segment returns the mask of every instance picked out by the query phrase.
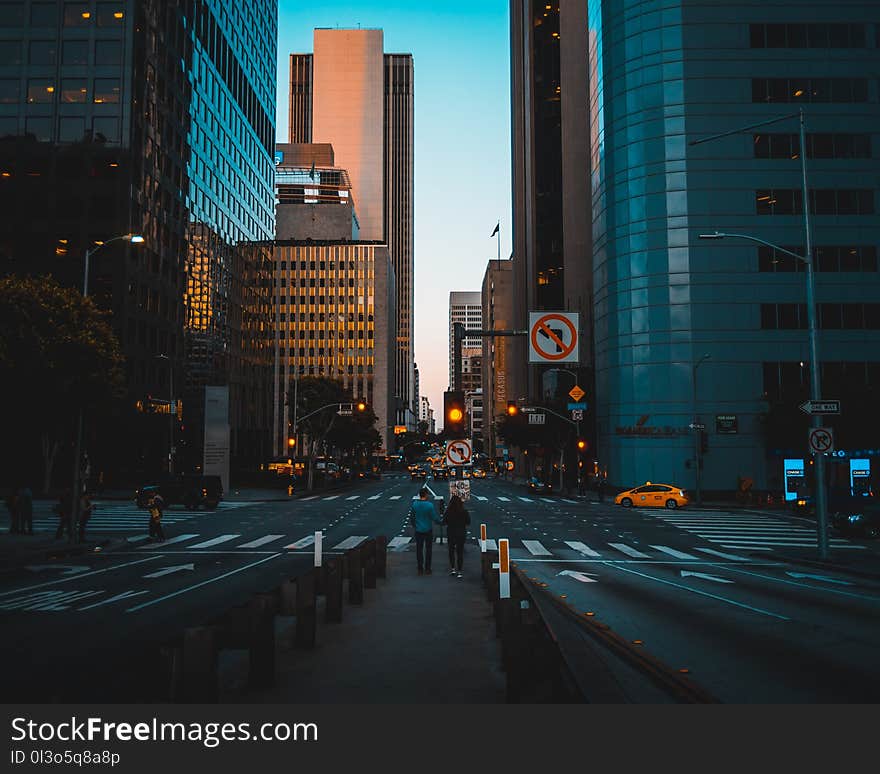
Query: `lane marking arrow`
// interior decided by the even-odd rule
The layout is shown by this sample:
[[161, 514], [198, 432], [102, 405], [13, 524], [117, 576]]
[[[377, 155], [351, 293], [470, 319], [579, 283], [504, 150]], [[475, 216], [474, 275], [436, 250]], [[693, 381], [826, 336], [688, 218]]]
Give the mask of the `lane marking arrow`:
[[680, 570], [681, 577], [694, 577], [721, 583], [730, 584], [734, 583], [734, 581], [724, 578], [708, 574], [683, 570]]
[[187, 564], [169, 567], [164, 568], [154, 573], [143, 576], [144, 578], [151, 579], [159, 578], [180, 571], [194, 571], [194, 563]]
[[62, 565], [52, 564], [46, 565], [35, 565], [27, 566], [26, 569], [36, 572], [53, 569], [63, 569], [65, 576], [87, 571], [92, 569], [88, 566]]
[[851, 582], [839, 579], [818, 575], [805, 573], [787, 572], [786, 574], [791, 577], [799, 579], [809, 579], [827, 582], [836, 584], [849, 586], [853, 585]]
[[566, 570], [556, 574], [558, 576], [568, 576], [582, 583], [593, 583], [597, 582], [594, 578], [599, 576], [589, 577], [593, 574], [584, 573], [576, 571]]

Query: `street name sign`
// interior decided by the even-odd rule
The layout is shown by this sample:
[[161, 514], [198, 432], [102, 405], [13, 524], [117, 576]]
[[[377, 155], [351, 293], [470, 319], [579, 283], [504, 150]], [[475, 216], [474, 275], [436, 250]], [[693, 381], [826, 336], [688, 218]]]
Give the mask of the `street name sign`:
[[574, 402], [566, 404], [569, 411], [579, 410], [584, 411], [588, 407], [586, 402]]
[[529, 312], [529, 363], [579, 363], [579, 314], [572, 312]]
[[841, 413], [841, 406], [839, 400], [809, 400], [799, 405], [800, 410], [811, 415], [837, 415]]
[[546, 414], [540, 413], [529, 414], [529, 425], [544, 425], [546, 418]]

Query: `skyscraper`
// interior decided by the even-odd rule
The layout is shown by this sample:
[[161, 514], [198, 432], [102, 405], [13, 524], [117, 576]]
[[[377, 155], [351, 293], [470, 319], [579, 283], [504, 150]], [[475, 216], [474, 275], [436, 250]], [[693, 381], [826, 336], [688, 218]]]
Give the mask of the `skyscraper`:
[[414, 298], [413, 205], [414, 166], [413, 151], [414, 70], [411, 54], [384, 54], [382, 29], [315, 29], [313, 54], [291, 54], [290, 142], [332, 143], [338, 165], [348, 171], [358, 211], [361, 239], [385, 241], [390, 251], [397, 285], [397, 312], [399, 320], [397, 339], [397, 422], [415, 430], [418, 413], [414, 392], [413, 305]]
[[482, 326], [482, 308], [481, 293], [477, 291], [451, 291], [449, 297], [449, 388], [473, 392], [481, 387], [481, 364], [483, 343], [481, 337], [465, 337], [462, 342], [462, 385], [453, 386], [455, 366], [454, 357], [454, 323], [463, 323], [465, 330], [480, 330]]
[[[206, 386], [229, 386], [232, 463], [255, 465], [268, 453], [268, 341], [270, 253], [266, 245], [274, 233], [273, 152], [275, 127], [277, 4], [271, 0], [225, 3], [218, 0], [88, 2], [17, 2], [0, 5], [0, 191], [0, 254], [4, 272], [51, 273], [67, 284], [82, 287], [84, 252], [121, 234], [138, 233], [145, 238], [140, 247], [119, 241], [98, 252], [91, 263], [90, 293], [98, 304], [109, 310], [126, 357], [128, 405], [150, 406], [155, 396], [183, 398], [183, 418], [175, 437], [177, 471], [202, 466], [202, 425]], [[88, 449], [94, 469], [164, 469], [168, 451], [167, 422], [127, 415], [115, 418], [103, 445], [93, 437]]]

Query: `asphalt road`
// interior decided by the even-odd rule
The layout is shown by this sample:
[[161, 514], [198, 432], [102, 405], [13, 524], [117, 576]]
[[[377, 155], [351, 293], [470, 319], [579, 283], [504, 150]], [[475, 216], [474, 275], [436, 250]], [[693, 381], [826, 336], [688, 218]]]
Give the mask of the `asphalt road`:
[[[815, 569], [796, 560], [811, 557], [815, 534], [811, 524], [782, 516], [702, 510], [625, 509], [571, 497], [530, 495], [523, 487], [492, 479], [472, 481], [472, 534], [486, 522], [490, 539], [510, 538], [512, 558], [522, 569], [629, 640], [640, 640], [651, 654], [675, 668], [688, 668], [691, 678], [724, 702], [876, 702], [880, 696], [880, 557], [875, 544], [833, 538], [833, 554], [855, 553], [877, 559], [878, 578]], [[129, 535], [132, 542], [123, 549], [45, 566], [35, 565], [0, 578], [4, 696], [9, 700], [119, 701], [125, 677], [139, 670], [139, 647], [169, 639], [186, 626], [198, 625], [311, 566], [314, 532], [322, 530], [324, 554], [340, 552], [363, 537], [386, 534], [392, 550], [412, 551], [412, 543], [405, 533], [407, 508], [421, 483], [388, 477], [339, 492], [278, 503], [227, 503], [214, 513], [171, 510], [166, 517], [166, 543], [149, 543], [144, 539], [145, 513], [125, 504], [104, 504], [90, 526], [95, 533]], [[465, 572], [478, 572], [477, 546], [470, 545]], [[435, 574], [445, 568], [445, 545], [435, 547]], [[427, 482], [437, 494], [449, 495], [447, 482]], [[52, 526], [37, 512], [36, 528]]]

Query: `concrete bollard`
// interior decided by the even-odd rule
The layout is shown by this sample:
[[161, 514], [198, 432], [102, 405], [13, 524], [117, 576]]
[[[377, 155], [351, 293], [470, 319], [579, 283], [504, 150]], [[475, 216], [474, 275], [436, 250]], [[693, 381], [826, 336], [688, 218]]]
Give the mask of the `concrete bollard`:
[[324, 565], [325, 623], [338, 623], [342, 621], [343, 575], [343, 561], [340, 557], [327, 558]]
[[376, 572], [377, 578], [385, 579], [387, 576], [387, 546], [388, 540], [386, 536], [381, 535], [375, 538], [376, 552]]
[[350, 604], [363, 604], [364, 596], [362, 551], [360, 546], [346, 551], [345, 555], [348, 579], [348, 598]]
[[191, 627], [184, 630], [181, 671], [181, 686], [179, 701], [186, 703], [214, 703], [218, 700], [217, 648], [215, 633], [213, 627]]
[[375, 540], [369, 540], [362, 544], [362, 553], [364, 576], [364, 589], [375, 589], [377, 585], [376, 550], [376, 544]]
[[248, 678], [249, 688], [258, 690], [270, 688], [274, 685], [275, 671], [275, 629], [274, 618], [277, 611], [277, 601], [273, 595], [257, 594], [252, 600], [249, 606], [250, 617], [249, 638], [249, 669]]
[[295, 639], [296, 647], [310, 649], [314, 647], [316, 638], [317, 615], [316, 594], [316, 576], [320, 570], [316, 569], [298, 576], [296, 583], [296, 632]]

